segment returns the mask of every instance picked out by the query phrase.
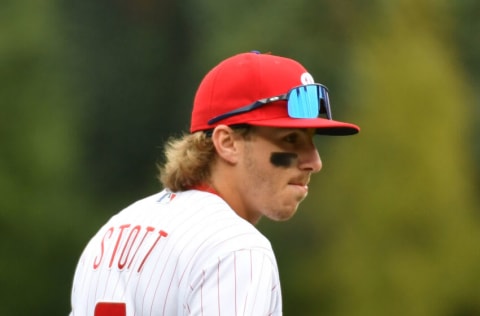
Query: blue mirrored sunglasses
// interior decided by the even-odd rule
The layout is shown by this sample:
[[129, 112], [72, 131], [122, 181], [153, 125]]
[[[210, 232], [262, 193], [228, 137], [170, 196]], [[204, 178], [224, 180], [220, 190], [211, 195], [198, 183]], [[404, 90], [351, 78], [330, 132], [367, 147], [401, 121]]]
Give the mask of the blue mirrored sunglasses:
[[209, 120], [208, 123], [210, 125], [230, 117], [240, 114], [248, 112], [267, 104], [278, 101], [285, 100], [287, 101], [288, 114], [291, 118], [316, 118], [323, 114], [330, 120], [332, 119], [331, 111], [328, 93], [328, 89], [324, 85], [318, 84], [309, 84], [295, 87], [285, 94], [277, 96], [261, 99], [249, 105], [241, 107], [215, 117]]

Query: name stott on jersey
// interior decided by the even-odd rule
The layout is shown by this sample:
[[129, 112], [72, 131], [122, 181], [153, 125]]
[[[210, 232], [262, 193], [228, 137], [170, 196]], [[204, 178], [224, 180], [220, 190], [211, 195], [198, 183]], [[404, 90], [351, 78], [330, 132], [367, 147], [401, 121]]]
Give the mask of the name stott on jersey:
[[72, 316], [153, 315], [280, 315], [282, 307], [280, 285], [276, 261], [269, 241], [252, 225], [240, 217], [217, 195], [196, 190], [174, 193], [165, 190], [157, 194], [138, 201], [111, 218], [89, 242], [80, 259], [75, 273], [72, 294]]

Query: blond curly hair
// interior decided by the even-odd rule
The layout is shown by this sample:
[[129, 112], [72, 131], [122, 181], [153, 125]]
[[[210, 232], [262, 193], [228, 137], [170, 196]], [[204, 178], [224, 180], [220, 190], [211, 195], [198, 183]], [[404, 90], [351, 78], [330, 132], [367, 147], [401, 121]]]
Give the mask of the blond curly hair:
[[211, 138], [202, 132], [197, 132], [193, 134], [185, 134], [179, 138], [170, 138], [166, 143], [164, 152], [165, 158], [165, 162], [162, 166], [158, 165], [160, 173], [158, 178], [164, 188], [167, 188], [174, 192], [179, 191], [183, 191], [205, 182], [210, 177], [210, 165], [215, 156], [216, 152]]
[[[211, 164], [216, 158], [216, 150], [211, 137], [211, 132], [205, 132], [201, 131], [191, 134], [184, 134], [178, 138], [172, 137], [166, 142], [164, 150], [165, 162], [163, 165], [158, 165], [159, 173], [158, 179], [164, 187], [174, 192], [183, 191], [190, 189], [195, 186], [207, 183], [210, 177], [211, 171]], [[243, 137], [247, 139], [252, 130], [251, 126], [241, 125], [237, 126], [231, 126], [235, 133], [239, 133]]]

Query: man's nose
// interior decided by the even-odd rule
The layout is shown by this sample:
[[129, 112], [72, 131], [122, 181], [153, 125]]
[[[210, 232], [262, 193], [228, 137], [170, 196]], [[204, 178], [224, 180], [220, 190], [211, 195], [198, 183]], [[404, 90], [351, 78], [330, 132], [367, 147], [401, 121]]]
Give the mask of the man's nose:
[[301, 155], [300, 162], [299, 160], [300, 168], [300, 169], [308, 171], [312, 173], [314, 173], [319, 172], [322, 168], [322, 162], [319, 154], [317, 149], [314, 144], [311, 144]]

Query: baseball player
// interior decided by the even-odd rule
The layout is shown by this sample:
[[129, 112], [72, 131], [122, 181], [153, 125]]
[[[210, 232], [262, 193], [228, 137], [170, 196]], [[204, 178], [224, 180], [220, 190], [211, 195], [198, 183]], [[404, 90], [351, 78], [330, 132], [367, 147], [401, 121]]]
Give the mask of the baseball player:
[[296, 211], [299, 204], [307, 195], [310, 176], [322, 169], [322, 163], [313, 141], [314, 135], [350, 135], [359, 132], [357, 125], [333, 120], [327, 87], [317, 83], [301, 64], [289, 58], [255, 52], [237, 54], [221, 62], [204, 77], [195, 96], [191, 120], [190, 133], [169, 141], [165, 148], [166, 163], [160, 168], [160, 180], [165, 190], [134, 203], [111, 218], [89, 242], [82, 254], [75, 273], [71, 297], [72, 316], [212, 315], [282, 315], [282, 299], [277, 263], [270, 243], [254, 226], [262, 216], [278, 221], [289, 219]]

